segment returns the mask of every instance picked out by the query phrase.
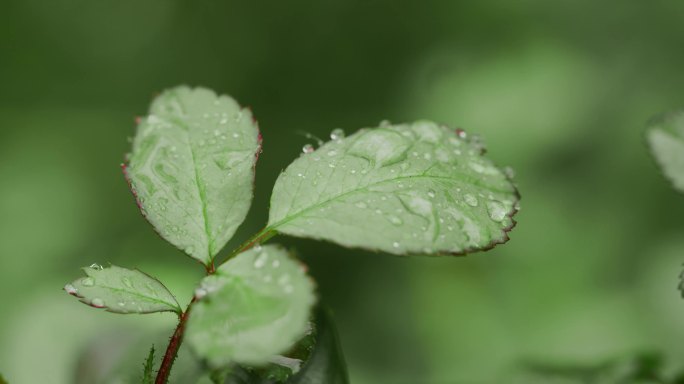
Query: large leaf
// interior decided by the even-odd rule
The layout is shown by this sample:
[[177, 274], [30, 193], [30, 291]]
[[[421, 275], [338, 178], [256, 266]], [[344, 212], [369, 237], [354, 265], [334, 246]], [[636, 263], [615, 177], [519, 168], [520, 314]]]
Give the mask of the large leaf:
[[651, 152], [665, 175], [672, 183], [675, 189], [684, 192], [684, 111], [677, 111], [654, 119], [651, 123], [647, 134], [647, 138], [650, 146]]
[[517, 211], [518, 193], [507, 175], [482, 156], [483, 149], [479, 141], [467, 139], [464, 131], [450, 129], [425, 120], [409, 124], [395, 125], [383, 124], [378, 128], [364, 129], [344, 139], [337, 133], [332, 135], [334, 139], [313, 152], [306, 153], [292, 163], [278, 178], [272, 194], [269, 229], [295, 236], [325, 239], [347, 246], [374, 249], [396, 254], [461, 254], [471, 251], [490, 248], [508, 240], [507, 232], [515, 225], [512, 217]]
[[256, 365], [266, 363], [274, 356], [287, 350], [305, 333], [310, 310], [315, 300], [313, 283], [305, 273], [303, 266], [291, 258], [287, 251], [277, 246], [271, 245], [249, 249], [220, 266], [215, 274], [204, 278], [195, 295], [199, 299], [193, 306], [187, 325], [187, 340], [199, 357], [207, 361], [212, 367], [219, 368], [233, 362]]
[[123, 313], [150, 313], [167, 311], [180, 313], [181, 309], [175, 298], [162, 283], [150, 276], [138, 270], [132, 270], [112, 265], [112, 266], [105, 268], [95, 264], [89, 267], [83, 268], [87, 276], [78, 279], [64, 287], [66, 292], [79, 298], [81, 302], [97, 308], [106, 308], [108, 312]]
[[260, 149], [260, 137], [256, 123], [248, 109], [243, 109], [230, 97], [217, 95], [208, 89], [179, 87], [164, 92], [153, 101], [148, 117], [141, 119], [125, 171], [142, 212], [162, 237], [204, 264], [208, 264], [232, 236], [247, 214], [253, 195], [254, 166]]

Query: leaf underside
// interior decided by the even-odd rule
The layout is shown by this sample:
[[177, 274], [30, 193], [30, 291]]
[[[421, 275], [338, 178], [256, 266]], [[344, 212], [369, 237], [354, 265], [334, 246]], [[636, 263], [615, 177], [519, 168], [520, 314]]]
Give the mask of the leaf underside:
[[260, 138], [257, 125], [248, 109], [243, 109], [229, 96], [217, 96], [211, 89], [178, 87], [164, 92], [153, 101], [148, 116], [140, 120], [125, 173], [143, 214], [162, 237], [192, 257], [207, 265], [230, 239], [247, 214], [253, 195], [254, 168], [260, 147]]
[[346, 246], [378, 250], [394, 254], [462, 254], [472, 251], [487, 249], [508, 240], [507, 232], [516, 224], [511, 217], [516, 213], [519, 196], [515, 187], [506, 175], [482, 155], [483, 148], [477, 140], [468, 139], [463, 131], [455, 130], [427, 121], [418, 121], [413, 123], [397, 125], [383, 124], [379, 127], [363, 129], [348, 137], [330, 141], [312, 153], [304, 154], [290, 165], [279, 177], [275, 185], [271, 201], [269, 228], [289, 235], [327, 240]]
[[195, 295], [198, 300], [194, 305], [187, 324], [186, 339], [197, 355], [216, 369], [232, 363], [257, 365], [266, 363], [274, 356], [286, 351], [305, 333], [311, 308], [315, 301], [314, 286], [301, 265], [282, 248], [271, 245], [251, 249], [231, 259], [218, 268], [215, 274], [204, 278]]
[[647, 138], [651, 152], [667, 179], [669, 179], [675, 189], [684, 193], [684, 110], [671, 113], [655, 118], [651, 123], [647, 132]]
[[126, 314], [131, 313], [150, 313], [166, 311], [180, 313], [181, 309], [175, 298], [162, 283], [150, 276], [140, 271], [123, 268], [114, 265], [104, 268], [94, 265], [83, 269], [87, 276], [78, 279], [63, 288], [70, 294], [79, 298], [82, 303], [98, 308], [104, 308], [110, 312]]

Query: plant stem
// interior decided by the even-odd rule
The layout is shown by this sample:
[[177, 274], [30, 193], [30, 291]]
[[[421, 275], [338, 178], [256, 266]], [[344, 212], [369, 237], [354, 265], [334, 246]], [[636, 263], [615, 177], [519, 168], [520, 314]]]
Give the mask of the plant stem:
[[241, 253], [249, 249], [257, 244], [264, 243], [279, 233], [269, 227], [266, 227], [251, 237], [230, 253], [227, 258], [220, 263], [219, 266]]
[[[183, 313], [180, 314], [179, 322], [170, 340], [165, 353], [156, 377], [155, 384], [166, 384], [179, 349], [182, 343], [187, 319], [190, 313], [192, 306], [197, 300], [194, 296]], [[264, 242], [277, 235], [277, 232], [267, 227], [266, 227], [243, 243], [230, 254], [221, 264], [242, 252], [249, 249], [255, 245]], [[214, 274], [216, 270], [213, 259], [211, 263], [206, 269], [208, 275]]]
[[184, 312], [180, 316], [179, 322], [170, 340], [156, 377], [155, 384], [166, 384], [168, 380], [173, 364], [177, 356], [178, 351], [182, 343], [185, 329], [185, 325], [192, 306], [196, 299], [193, 297], [192, 301], [189, 304]]

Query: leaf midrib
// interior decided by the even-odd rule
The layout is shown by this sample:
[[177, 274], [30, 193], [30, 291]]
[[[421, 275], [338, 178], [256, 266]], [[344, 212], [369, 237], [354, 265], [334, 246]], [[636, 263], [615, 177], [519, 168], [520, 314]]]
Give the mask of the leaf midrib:
[[[419, 179], [424, 178], [428, 179], [447, 180], [453, 182], [458, 181], [447, 176], [434, 176], [421, 174], [419, 175], [403, 176], [387, 179], [372, 183], [360, 188], [352, 190], [339, 194], [319, 203], [307, 207], [273, 224], [268, 226], [269, 230], [277, 231], [278, 227], [298, 218], [307, 212], [318, 208], [341, 198], [360, 192], [368, 192], [369, 188], [388, 182], [394, 182], [407, 179]], [[504, 191], [496, 188], [486, 187], [498, 193], [506, 193], [509, 191]], [[477, 184], [471, 183], [469, 183], [475, 185]]]

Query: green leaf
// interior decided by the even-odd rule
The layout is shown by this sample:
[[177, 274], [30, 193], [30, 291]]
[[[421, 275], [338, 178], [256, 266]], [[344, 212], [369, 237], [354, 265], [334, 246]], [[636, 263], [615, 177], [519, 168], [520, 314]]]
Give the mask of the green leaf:
[[154, 380], [153, 372], [154, 366], [154, 355], [155, 351], [154, 346], [152, 346], [149, 353], [147, 358], [144, 364], [144, 370], [143, 375], [142, 384], [153, 384]]
[[316, 319], [315, 334], [315, 342], [313, 350], [302, 368], [287, 384], [349, 384], [346, 365], [332, 317], [326, 310], [321, 310]]
[[269, 229], [294, 236], [324, 239], [346, 246], [379, 250], [395, 254], [460, 254], [489, 248], [508, 240], [507, 232], [516, 224], [511, 217], [517, 212], [518, 192], [507, 175], [482, 156], [483, 149], [478, 140], [468, 139], [462, 130], [453, 130], [425, 120], [413, 123], [398, 125], [383, 124], [378, 128], [364, 129], [346, 138], [337, 137], [311, 153], [305, 153], [285, 170], [276, 182], [271, 200]]
[[229, 96], [217, 96], [211, 89], [178, 87], [164, 92], [153, 101], [148, 116], [142, 119], [138, 127], [128, 165], [123, 168], [143, 214], [162, 237], [192, 257], [207, 265], [230, 239], [247, 214], [253, 195], [254, 169], [261, 141], [257, 125], [250, 110], [242, 108]]
[[305, 333], [310, 310], [315, 301], [313, 281], [306, 275], [303, 266], [280, 247], [269, 245], [248, 250], [225, 263], [212, 275], [204, 278], [195, 293], [197, 300], [189, 316], [186, 334], [187, 341], [199, 357], [205, 360], [214, 368], [223, 367], [230, 363], [257, 365], [267, 363], [274, 356], [286, 351]]
[[337, 335], [330, 314], [325, 310], [319, 308], [315, 319], [310, 322], [310, 332], [296, 343], [287, 353], [274, 357], [268, 365], [254, 367], [234, 365], [227, 380], [220, 382], [227, 384], [348, 384], [346, 366]]
[[647, 138], [651, 152], [664, 174], [671, 182], [675, 189], [684, 193], [684, 111], [677, 111], [653, 119], [649, 126], [647, 133]]
[[0, 375], [0, 384], [8, 384], [6, 380], [4, 379], [2, 375]]
[[175, 298], [162, 283], [150, 276], [138, 270], [132, 270], [112, 265], [107, 268], [94, 264], [89, 267], [83, 268], [87, 276], [76, 280], [63, 288], [66, 292], [79, 298], [81, 302], [97, 308], [106, 308], [107, 311], [117, 313], [150, 313], [167, 311], [181, 313], [181, 309]]

